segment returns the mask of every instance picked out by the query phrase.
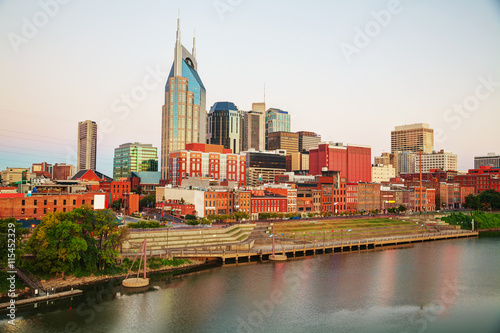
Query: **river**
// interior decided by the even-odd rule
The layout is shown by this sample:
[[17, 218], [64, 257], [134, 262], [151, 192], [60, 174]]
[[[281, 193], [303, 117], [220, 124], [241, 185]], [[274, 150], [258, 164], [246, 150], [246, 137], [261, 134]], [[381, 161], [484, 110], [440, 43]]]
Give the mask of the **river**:
[[0, 323], [0, 331], [7, 332], [288, 332], [500, 332], [500, 237], [482, 238], [435, 241], [383, 250], [320, 255], [293, 260], [283, 263], [264, 262], [221, 266], [179, 276], [159, 275], [153, 277], [150, 290], [131, 294], [121, 289], [118, 281], [87, 287], [83, 296], [17, 309], [15, 326], [8, 324], [4, 311]]

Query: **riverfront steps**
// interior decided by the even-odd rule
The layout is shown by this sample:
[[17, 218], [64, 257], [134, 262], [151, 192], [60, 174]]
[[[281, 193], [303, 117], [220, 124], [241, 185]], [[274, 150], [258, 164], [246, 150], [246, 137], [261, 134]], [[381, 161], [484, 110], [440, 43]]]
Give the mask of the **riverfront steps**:
[[[442, 232], [413, 235], [408, 235], [388, 237], [371, 238], [359, 240], [355, 240], [309, 243], [294, 245], [284, 245], [275, 251], [279, 253], [285, 252], [286, 255], [291, 258], [299, 256], [367, 249], [374, 249], [380, 247], [392, 245], [407, 244], [436, 240], [472, 237], [478, 236], [478, 231], [474, 232], [465, 230], [447, 230]], [[248, 250], [216, 250], [212, 249], [206, 250], [202, 248], [188, 249], [175, 249], [169, 250], [169, 255], [179, 258], [196, 258], [205, 259], [214, 258], [219, 259], [222, 263], [231, 262], [243, 262], [267, 260], [272, 253], [272, 249], [270, 245], [256, 246]]]
[[[16, 307], [24, 305], [42, 302], [52, 300], [63, 298], [71, 297], [81, 295], [84, 291], [77, 289], [73, 290], [55, 293], [44, 296], [40, 296], [28, 298], [27, 299], [15, 300], [15, 305]], [[6, 309], [11, 303], [7, 302], [5, 303], [0, 303], [0, 310]]]
[[144, 240], [147, 239], [148, 255], [156, 255], [167, 249], [184, 248], [207, 247], [218, 248], [222, 245], [226, 245], [227, 249], [239, 247], [239, 250], [243, 248], [248, 249], [254, 244], [247, 241], [249, 236], [255, 228], [255, 224], [238, 224], [225, 228], [209, 228], [177, 229], [168, 230], [164, 229], [141, 231], [132, 231], [122, 245], [120, 253], [124, 257], [134, 256]]

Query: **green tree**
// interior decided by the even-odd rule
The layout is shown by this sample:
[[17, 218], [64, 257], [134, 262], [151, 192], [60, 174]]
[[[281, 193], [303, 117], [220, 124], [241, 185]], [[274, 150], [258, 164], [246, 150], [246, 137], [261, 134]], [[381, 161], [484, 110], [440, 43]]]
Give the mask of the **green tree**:
[[[11, 217], [4, 219], [0, 219], [0, 260], [2, 267], [6, 267], [8, 263], [8, 258], [15, 258], [15, 262], [16, 266], [20, 263], [21, 256], [23, 252], [22, 235], [27, 233], [30, 231], [27, 229], [23, 229], [21, 223], [16, 222], [15, 218]], [[10, 231], [14, 229], [14, 232]], [[9, 244], [16, 244], [12, 245]]]
[[139, 200], [139, 209], [142, 210], [145, 208], [149, 207], [153, 207], [154, 209], [156, 202], [156, 198], [155, 194], [151, 194]]
[[245, 219], [247, 220], [251, 217], [245, 212], [238, 211], [240, 212], [235, 212], [233, 215], [234, 218], [238, 221], [243, 220], [241, 219]]
[[494, 210], [496, 210], [500, 209], [500, 192], [498, 192], [494, 190], [486, 190], [479, 194], [479, 198], [482, 205], [482, 207], [480, 208], [486, 209], [490, 208]]
[[121, 209], [123, 200], [120, 197], [120, 199], [113, 201], [112, 205], [111, 203], [111, 208], [117, 211]]
[[476, 210], [480, 210], [482, 205], [481, 206], [481, 201], [479, 196], [475, 196], [471, 194], [467, 196], [466, 195], [464, 206], [466, 208], [468, 208]]
[[81, 225], [68, 219], [66, 213], [58, 212], [54, 212], [46, 215], [35, 229], [27, 244], [32, 254], [35, 255], [34, 267], [37, 271], [54, 274], [72, 272], [76, 267], [78, 262], [81, 258], [80, 252], [87, 250], [88, 245], [81, 233]]
[[67, 213], [60, 212], [50, 213], [45, 216], [28, 241], [27, 246], [35, 258], [31, 265], [35, 271], [52, 274], [87, 271], [91, 272], [114, 265], [114, 260], [118, 254], [117, 250], [119, 246], [127, 236], [128, 228], [119, 229], [114, 213], [109, 210], [102, 210], [94, 211], [89, 207], [84, 206]]
[[407, 210], [406, 206], [402, 205], [401, 204], [398, 208], [397, 206], [397, 211], [401, 213], [405, 212]]

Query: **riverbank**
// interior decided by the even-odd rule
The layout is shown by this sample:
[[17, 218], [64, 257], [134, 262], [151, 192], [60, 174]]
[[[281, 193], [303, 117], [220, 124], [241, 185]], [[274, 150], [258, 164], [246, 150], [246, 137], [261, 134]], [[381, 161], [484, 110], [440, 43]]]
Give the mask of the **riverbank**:
[[[61, 277], [57, 277], [46, 281], [42, 280], [42, 284], [45, 289], [51, 289], [53, 288], [59, 291], [69, 288], [73, 288], [81, 286], [104, 282], [115, 279], [125, 278], [127, 274], [118, 274], [116, 275], [112, 275], [94, 276], [84, 277], [78, 278], [73, 276], [71, 277], [67, 277], [64, 279]], [[163, 273], [179, 271], [192, 268], [203, 265], [206, 262], [201, 260], [190, 259], [189, 263], [185, 263], [178, 266], [167, 266], [157, 269], [147, 269], [147, 274], [158, 273]]]
[[[83, 286], [87, 286], [104, 282], [116, 279], [125, 278], [127, 274], [105, 275], [92, 275], [85, 277], [65, 276], [67, 277], [55, 277], [48, 280], [41, 280], [42, 285], [45, 290], [54, 290], [55, 292], [59, 292]], [[207, 261], [196, 259], [189, 259], [189, 263], [184, 263], [178, 266], [166, 266], [156, 269], [147, 269], [147, 274], [164, 273], [179, 272], [203, 266]], [[17, 298], [20, 299], [31, 296], [32, 291], [27, 288], [23, 289], [16, 289]], [[8, 296], [6, 292], [5, 293], [0, 294], [0, 301]]]

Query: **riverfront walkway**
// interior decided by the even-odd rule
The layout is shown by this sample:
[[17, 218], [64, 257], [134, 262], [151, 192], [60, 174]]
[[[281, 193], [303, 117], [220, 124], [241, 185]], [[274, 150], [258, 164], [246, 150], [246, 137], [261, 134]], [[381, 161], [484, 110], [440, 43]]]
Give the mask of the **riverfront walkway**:
[[[387, 237], [371, 238], [356, 240], [349, 240], [322, 242], [318, 242], [299, 244], [276, 244], [275, 249], [277, 253], [284, 253], [290, 258], [301, 256], [366, 249], [373, 249], [378, 247], [438, 240], [471, 237], [477, 237], [479, 233], [465, 230], [447, 230], [442, 232], [413, 235], [407, 235]], [[272, 245], [262, 245], [260, 246], [255, 246], [248, 250], [220, 250], [211, 248], [177, 249], [171, 249], [168, 254], [177, 258], [196, 258], [205, 259], [214, 258], [219, 259], [222, 263], [235, 262], [243, 262], [268, 260], [269, 256], [272, 252]]]

